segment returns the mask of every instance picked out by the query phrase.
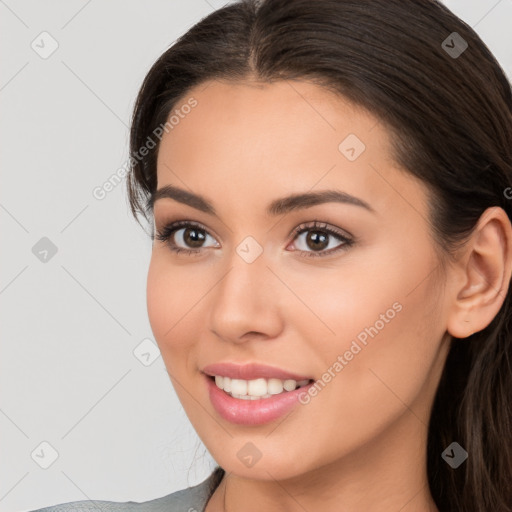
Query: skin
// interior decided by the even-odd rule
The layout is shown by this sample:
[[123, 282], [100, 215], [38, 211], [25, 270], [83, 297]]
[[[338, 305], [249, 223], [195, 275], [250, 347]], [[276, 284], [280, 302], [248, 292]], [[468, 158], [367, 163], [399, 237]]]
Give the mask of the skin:
[[[207, 505], [206, 511], [321, 511], [438, 512], [427, 485], [426, 462], [427, 427], [433, 400], [453, 335], [463, 338], [488, 326], [502, 305], [511, 276], [511, 225], [503, 209], [491, 208], [485, 211], [472, 237], [444, 272], [428, 225], [426, 186], [392, 162], [388, 132], [372, 115], [319, 86], [305, 81], [262, 83], [213, 81], [191, 90], [183, 102], [193, 96], [199, 104], [161, 139], [157, 168], [158, 187], [174, 185], [205, 196], [220, 214], [218, 218], [166, 197], [153, 204], [156, 231], [173, 221], [188, 220], [204, 224], [208, 235], [199, 256], [173, 253], [166, 242], [154, 240], [147, 284], [147, 304], [150, 323], [170, 377], [188, 417], [213, 457], [228, 472]], [[297, 405], [288, 416], [261, 426], [233, 425], [220, 417], [211, 404], [200, 368], [215, 362], [260, 362], [319, 379], [365, 328], [371, 326], [397, 302], [403, 307], [307, 405]], [[267, 203], [290, 194], [336, 188], [365, 200], [376, 212], [353, 205], [330, 202], [272, 217], [265, 214]], [[293, 227], [318, 220], [354, 236], [354, 245], [327, 256], [301, 257], [316, 251], [306, 237], [317, 229], [294, 236]], [[355, 134], [367, 147], [354, 162], [349, 161], [337, 148], [348, 134]], [[264, 251], [249, 264], [235, 250], [246, 236], [252, 236]], [[257, 463], [248, 468], [236, 454], [249, 441], [263, 454]], [[173, 239], [182, 248], [192, 247], [182, 228]], [[330, 235], [321, 253], [340, 245], [340, 240]]]

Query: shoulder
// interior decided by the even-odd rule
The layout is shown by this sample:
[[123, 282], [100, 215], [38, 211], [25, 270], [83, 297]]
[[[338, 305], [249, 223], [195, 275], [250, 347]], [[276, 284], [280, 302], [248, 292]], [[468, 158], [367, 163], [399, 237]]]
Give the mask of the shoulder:
[[160, 498], [144, 502], [114, 502], [108, 501], [86, 500], [70, 502], [31, 511], [32, 512], [143, 512], [202, 512], [209, 497], [210, 490], [210, 486], [216, 474], [212, 473], [209, 477], [198, 485], [181, 490]]

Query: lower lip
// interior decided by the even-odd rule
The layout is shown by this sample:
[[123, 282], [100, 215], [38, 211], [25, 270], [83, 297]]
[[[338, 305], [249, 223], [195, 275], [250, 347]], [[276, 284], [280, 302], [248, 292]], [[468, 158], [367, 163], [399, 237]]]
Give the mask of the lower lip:
[[275, 420], [283, 416], [299, 403], [298, 398], [300, 394], [306, 392], [314, 382], [293, 391], [284, 392], [265, 399], [251, 400], [238, 399], [231, 396], [224, 391], [220, 389], [210, 377], [205, 376], [207, 383], [210, 399], [213, 406], [220, 416], [231, 423], [243, 425], [261, 425]]

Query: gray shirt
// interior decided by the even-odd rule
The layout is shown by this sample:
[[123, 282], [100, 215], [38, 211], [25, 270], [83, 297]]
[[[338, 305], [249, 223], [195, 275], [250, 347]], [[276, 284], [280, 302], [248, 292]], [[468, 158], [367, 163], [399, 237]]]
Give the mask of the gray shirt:
[[86, 500], [70, 502], [35, 510], [30, 512], [143, 512], [203, 512], [209, 497], [210, 485], [214, 477], [214, 472], [209, 477], [198, 485], [175, 492], [163, 497], [148, 501], [142, 502], [119, 502]]

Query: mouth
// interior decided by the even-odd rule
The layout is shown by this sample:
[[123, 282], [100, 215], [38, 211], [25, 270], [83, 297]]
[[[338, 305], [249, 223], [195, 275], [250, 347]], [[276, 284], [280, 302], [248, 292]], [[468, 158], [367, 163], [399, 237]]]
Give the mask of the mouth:
[[259, 377], [248, 380], [235, 378], [224, 375], [208, 375], [203, 373], [210, 402], [217, 413], [225, 420], [233, 424], [244, 426], [255, 426], [267, 424], [283, 417], [299, 404], [304, 393], [308, 393], [310, 387], [314, 385], [314, 379], [280, 379], [273, 377], [269, 378]]
[[226, 361], [204, 366], [201, 371], [205, 379], [211, 405], [222, 418], [234, 424], [250, 426], [262, 425], [273, 421], [283, 416], [300, 403], [300, 398], [313, 384], [314, 380], [311, 375], [298, 374], [275, 366], [253, 362], [240, 364], [232, 361]]
[[298, 381], [294, 379], [262, 378], [258, 378], [250, 380], [230, 378], [231, 377], [220, 375], [206, 375], [215, 385], [218, 389], [222, 390], [231, 397], [242, 400], [256, 400], [267, 399], [277, 395], [284, 394], [309, 385], [313, 382], [313, 379], [303, 379]]

